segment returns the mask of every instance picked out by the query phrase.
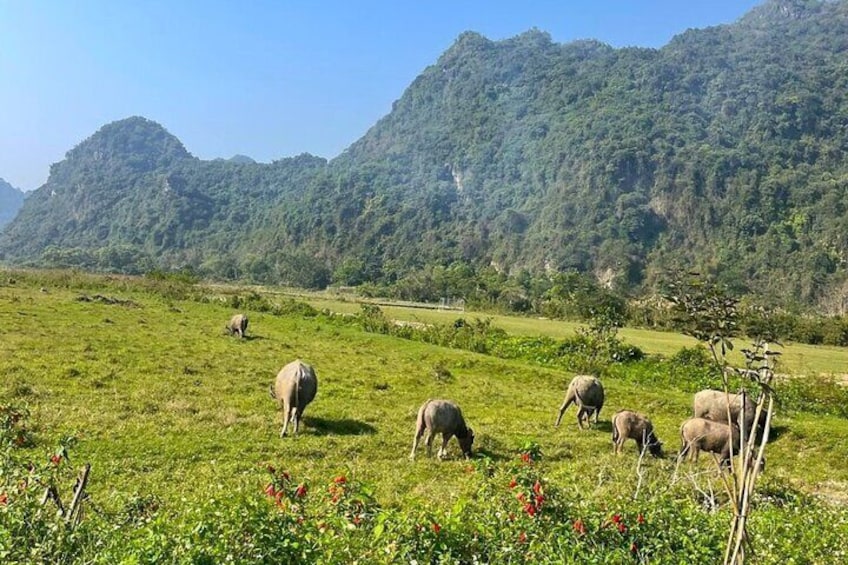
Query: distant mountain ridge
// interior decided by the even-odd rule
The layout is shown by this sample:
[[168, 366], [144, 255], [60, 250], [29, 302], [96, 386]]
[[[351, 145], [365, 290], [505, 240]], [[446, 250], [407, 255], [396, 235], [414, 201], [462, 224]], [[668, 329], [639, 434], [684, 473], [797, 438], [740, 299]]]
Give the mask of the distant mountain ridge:
[[788, 301], [813, 302], [848, 279], [848, 21], [847, 1], [769, 0], [733, 24], [685, 31], [660, 49], [614, 48], [592, 40], [558, 45], [539, 29], [497, 42], [467, 31], [410, 85], [389, 113], [331, 163], [309, 154], [261, 165], [248, 158], [208, 161], [196, 160], [164, 127], [139, 117], [109, 124], [67, 154], [0, 237], [0, 255], [11, 261], [71, 264], [121, 270], [191, 267], [213, 276], [316, 286], [393, 280], [432, 266], [459, 263], [506, 272], [581, 270], [607, 283], [634, 290], [652, 286], [666, 269], [683, 266], [716, 274], [737, 288]]
[[23, 204], [25, 196], [24, 192], [8, 183], [5, 179], [0, 178], [0, 229], [14, 218]]

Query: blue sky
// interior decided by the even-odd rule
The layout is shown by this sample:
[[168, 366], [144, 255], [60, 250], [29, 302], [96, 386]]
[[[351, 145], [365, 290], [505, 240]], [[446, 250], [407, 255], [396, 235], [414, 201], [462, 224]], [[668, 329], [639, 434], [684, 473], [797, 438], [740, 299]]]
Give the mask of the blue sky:
[[329, 158], [336, 156], [386, 113], [415, 77], [445, 51], [462, 31], [474, 30], [491, 39], [505, 39], [534, 27], [548, 32], [557, 43], [593, 37], [616, 47], [629, 46], [660, 47], [681, 31], [735, 21], [760, 1], [746, 0], [712, 0], [708, 2], [632, 0], [553, 0], [520, 2], [495, 0], [359, 1], [236, 1], [134, 0], [86, 1], [0, 0], [0, 177], [23, 189], [35, 189], [46, 180], [50, 164], [62, 159], [65, 152], [106, 123], [137, 114], [157, 121], [182, 140], [191, 153], [205, 159], [245, 154], [263, 162], [307, 152]]

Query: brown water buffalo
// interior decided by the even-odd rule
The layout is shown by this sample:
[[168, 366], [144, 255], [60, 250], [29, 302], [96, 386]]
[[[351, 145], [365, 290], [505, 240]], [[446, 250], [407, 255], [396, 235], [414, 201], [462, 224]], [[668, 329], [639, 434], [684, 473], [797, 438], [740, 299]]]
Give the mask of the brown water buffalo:
[[[693, 416], [697, 418], [703, 418], [719, 422], [728, 423], [728, 399], [729, 401], [731, 423], [737, 426], [743, 425], [746, 435], [753, 427], [756, 411], [756, 403], [752, 395], [745, 395], [744, 422], [740, 420], [742, 409], [742, 395], [715, 390], [705, 389], [695, 394], [693, 402]], [[761, 431], [765, 424], [766, 412], [763, 411], [758, 422], [758, 430]]]
[[231, 318], [226, 327], [227, 332], [231, 335], [238, 334], [240, 338], [244, 337], [248, 324], [248, 317], [243, 314], [236, 314]]
[[414, 459], [417, 447], [426, 429], [429, 432], [425, 441], [428, 457], [431, 456], [433, 437], [438, 433], [442, 434], [442, 445], [438, 453], [438, 458], [441, 459], [445, 456], [447, 443], [452, 436], [456, 436], [461, 449], [466, 458], [471, 456], [471, 449], [474, 438], [473, 432], [466, 424], [460, 409], [454, 402], [447, 400], [436, 400], [428, 399], [420, 408], [417, 415], [416, 428], [410, 459]]
[[614, 445], [614, 450], [616, 454], [620, 453], [622, 446], [627, 439], [632, 439], [636, 441], [640, 454], [646, 444], [652, 456], [657, 457], [663, 457], [662, 444], [655, 435], [651, 421], [643, 415], [629, 410], [621, 410], [612, 417], [612, 438]]
[[568, 387], [564, 401], [560, 408], [555, 426], [559, 427], [564, 411], [574, 402], [579, 408], [577, 415], [578, 427], [582, 429], [584, 416], [588, 426], [590, 417], [594, 414], [594, 421], [597, 425], [599, 415], [604, 403], [604, 390], [602, 384], [596, 377], [587, 375], [578, 375], [573, 378]]
[[296, 360], [284, 366], [278, 374], [275, 382], [270, 391], [271, 397], [277, 400], [283, 411], [283, 425], [280, 437], [285, 437], [289, 423], [294, 421], [294, 434], [298, 433], [300, 423], [306, 406], [315, 398], [317, 391], [317, 377], [313, 367], [300, 360]]
[[681, 425], [681, 444], [680, 456], [688, 454], [690, 461], [697, 461], [699, 454], [701, 450], [719, 454], [721, 464], [726, 465], [730, 464], [731, 450], [731, 441], [734, 452], [739, 450], [739, 429], [736, 425], [732, 425], [703, 418], [690, 418]]

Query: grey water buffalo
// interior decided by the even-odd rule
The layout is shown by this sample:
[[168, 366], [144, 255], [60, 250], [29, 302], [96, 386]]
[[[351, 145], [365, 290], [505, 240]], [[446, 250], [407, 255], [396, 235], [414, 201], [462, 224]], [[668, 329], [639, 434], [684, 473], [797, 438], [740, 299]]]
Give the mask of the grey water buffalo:
[[231, 318], [226, 327], [227, 332], [231, 335], [238, 334], [240, 338], [244, 337], [248, 324], [248, 317], [243, 314], [236, 314]]
[[419, 442], [427, 429], [428, 434], [425, 440], [428, 458], [432, 453], [432, 442], [435, 435], [441, 432], [443, 441], [437, 457], [442, 460], [446, 453], [446, 446], [451, 437], [455, 435], [465, 458], [470, 457], [474, 435], [472, 429], [467, 426], [460, 409], [454, 402], [447, 400], [435, 400], [429, 399], [422, 404], [418, 411], [416, 423], [416, 429], [410, 459], [414, 459]]
[[296, 360], [284, 366], [278, 374], [275, 383], [270, 390], [271, 397], [275, 399], [282, 408], [283, 420], [283, 425], [280, 437], [285, 437], [290, 422], [294, 422], [294, 433], [297, 434], [304, 410], [315, 397], [317, 392], [317, 377], [313, 367], [300, 360]]
[[597, 425], [600, 410], [604, 403], [604, 390], [600, 381], [595, 377], [587, 375], [578, 375], [573, 378], [568, 387], [564, 401], [560, 408], [555, 426], [559, 427], [564, 411], [574, 402], [578, 407], [577, 419], [578, 427], [582, 429], [584, 416], [588, 426], [590, 417], [594, 414], [594, 421]]
[[682, 443], [680, 453], [681, 457], [687, 454], [691, 461], [697, 461], [700, 451], [704, 451], [719, 454], [721, 465], [729, 464], [731, 456], [731, 449], [737, 451], [739, 447], [739, 430], [737, 426], [698, 417], [686, 420], [681, 426], [681, 439]]
[[[718, 422], [728, 423], [728, 399], [729, 401], [731, 423], [738, 426], [743, 424], [746, 434], [751, 430], [754, 423], [756, 408], [756, 404], [751, 395], [745, 395], [744, 422], [740, 420], [742, 409], [742, 395], [715, 390], [706, 389], [695, 394], [693, 402], [693, 417], [707, 419]], [[766, 414], [763, 410], [758, 421], [758, 429], [762, 429], [765, 424]]]
[[614, 445], [614, 450], [616, 454], [620, 453], [622, 446], [627, 439], [632, 439], [636, 441], [640, 454], [646, 445], [652, 456], [657, 457], [663, 457], [662, 445], [655, 434], [651, 421], [643, 415], [629, 410], [622, 410], [615, 413], [612, 419], [612, 438]]

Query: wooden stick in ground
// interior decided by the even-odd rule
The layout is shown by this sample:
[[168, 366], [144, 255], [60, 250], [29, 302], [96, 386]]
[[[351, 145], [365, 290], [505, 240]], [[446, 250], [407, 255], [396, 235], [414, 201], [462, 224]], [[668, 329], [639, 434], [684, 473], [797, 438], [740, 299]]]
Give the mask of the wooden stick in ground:
[[53, 485], [49, 485], [45, 490], [40, 503], [42, 506], [46, 504], [48, 500], [52, 500], [56, 505], [58, 509], [59, 514], [63, 516], [65, 515], [65, 510], [57, 491]]
[[70, 522], [74, 517], [74, 516], [79, 514], [79, 509], [84, 493], [86, 487], [91, 466], [87, 462], [79, 476], [70, 507], [70, 509], [66, 516], [66, 520]]

